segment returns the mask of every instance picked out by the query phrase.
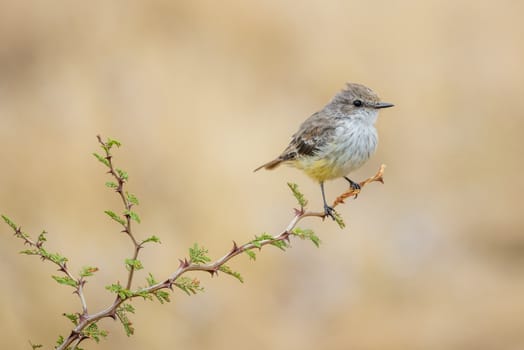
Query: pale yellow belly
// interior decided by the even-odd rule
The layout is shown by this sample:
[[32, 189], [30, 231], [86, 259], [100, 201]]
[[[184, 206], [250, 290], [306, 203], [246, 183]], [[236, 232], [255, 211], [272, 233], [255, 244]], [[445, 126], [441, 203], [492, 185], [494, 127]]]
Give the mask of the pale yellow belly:
[[[315, 180], [321, 182], [341, 177], [347, 175], [350, 171], [354, 170], [353, 166], [349, 166], [349, 164], [338, 162], [333, 159], [323, 158], [317, 159], [308, 158], [304, 159], [297, 159], [291, 164], [298, 169], [302, 170], [309, 176]], [[358, 164], [357, 168], [358, 167], [362, 164]]]

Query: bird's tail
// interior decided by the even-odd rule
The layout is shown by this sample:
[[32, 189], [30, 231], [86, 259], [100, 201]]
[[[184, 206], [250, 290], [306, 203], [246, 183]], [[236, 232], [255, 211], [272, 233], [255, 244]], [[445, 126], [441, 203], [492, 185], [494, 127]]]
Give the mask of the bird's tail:
[[281, 164], [281, 163], [285, 160], [279, 157], [273, 160], [262, 165], [254, 170], [254, 172], [255, 172], [263, 168], [267, 170], [271, 170], [275, 168]]

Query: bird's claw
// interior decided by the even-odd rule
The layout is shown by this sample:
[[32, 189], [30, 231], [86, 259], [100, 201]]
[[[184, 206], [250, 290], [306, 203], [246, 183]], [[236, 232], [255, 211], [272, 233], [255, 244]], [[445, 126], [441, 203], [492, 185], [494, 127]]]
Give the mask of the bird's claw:
[[335, 210], [331, 207], [327, 205], [325, 205], [324, 208], [324, 217], [330, 216], [335, 222]]
[[353, 181], [347, 177], [343, 177], [349, 182], [351, 190], [355, 192], [355, 197], [354, 195], [355, 200], [357, 198], [359, 193], [361, 189], [361, 187], [359, 183]]
[[352, 181], [350, 184], [351, 189], [356, 191], [360, 191], [361, 189], [361, 188], [360, 184], [357, 183]]

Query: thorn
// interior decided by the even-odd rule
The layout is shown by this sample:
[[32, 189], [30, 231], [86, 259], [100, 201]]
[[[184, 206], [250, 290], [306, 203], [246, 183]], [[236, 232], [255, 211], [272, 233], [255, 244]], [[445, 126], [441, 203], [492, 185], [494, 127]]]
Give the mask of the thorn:
[[185, 268], [189, 266], [190, 265], [187, 259], [187, 258], [182, 259], [184, 260], [180, 259], [179, 260], [180, 263], [179, 268]]
[[175, 290], [173, 288], [173, 283], [175, 282], [171, 282], [168, 280], [165, 282], [164, 283], [168, 282], [167, 283], [167, 289], [168, 287], [171, 291]]
[[230, 256], [234, 254], [239, 250], [238, 246], [234, 240], [233, 242], [233, 246], [229, 253], [228, 252], [228, 256]]

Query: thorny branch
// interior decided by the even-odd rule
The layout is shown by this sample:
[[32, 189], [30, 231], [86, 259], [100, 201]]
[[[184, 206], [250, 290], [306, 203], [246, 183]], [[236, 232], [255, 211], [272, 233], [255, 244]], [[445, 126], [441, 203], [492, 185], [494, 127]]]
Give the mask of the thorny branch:
[[[130, 293], [124, 296], [118, 293], [113, 303], [101, 311], [89, 314], [83, 291], [83, 287], [85, 283], [84, 275], [77, 279], [70, 272], [67, 267], [65, 258], [57, 259], [45, 254], [38, 253], [45, 239], [43, 231], [36, 242], [32, 240], [7, 218], [3, 217], [6, 222], [13, 228], [16, 236], [22, 239], [24, 243], [35, 249], [34, 255], [39, 255], [44, 260], [49, 260], [56, 264], [61, 272], [76, 283], [75, 292], [79, 296], [82, 307], [82, 313], [78, 315], [78, 321], [70, 333], [56, 349], [61, 350], [75, 350], [81, 342], [90, 337], [85, 333], [91, 325], [95, 324], [100, 320], [109, 317], [115, 319], [119, 317], [118, 310], [124, 302], [139, 296], [143, 298], [144, 294], [154, 293], [167, 288], [172, 290], [177, 281], [181, 276], [190, 271], [205, 271], [215, 275], [224, 267], [226, 262], [242, 253], [256, 248], [260, 249], [264, 246], [281, 242], [289, 243], [291, 236], [296, 235], [297, 224], [306, 218], [311, 217], [325, 218], [325, 212], [306, 211], [302, 204], [301, 209], [295, 209], [293, 217], [287, 226], [281, 233], [274, 236], [269, 236], [265, 239], [249, 242], [239, 246], [234, 242], [230, 251], [214, 262], [204, 263], [196, 263], [187, 258], [181, 259], [178, 267], [174, 273], [162, 282], [152, 284], [146, 287], [131, 291], [135, 266], [130, 265], [127, 279], [126, 288]], [[137, 259], [140, 250], [145, 241], [139, 243], [133, 235], [132, 226], [132, 213], [133, 201], [129, 199], [128, 194], [124, 190], [128, 175], [113, 166], [110, 144], [103, 141], [101, 137], [97, 136], [98, 140], [105, 152], [105, 161], [101, 160], [109, 168], [108, 172], [116, 181], [115, 191], [119, 194], [125, 209], [124, 214], [125, 220], [117, 221], [122, 225], [124, 233], [128, 235], [134, 246], [133, 261]], [[350, 188], [336, 198], [332, 206], [336, 207], [349, 197], [358, 195], [362, 191]], [[360, 183], [361, 189], [371, 182], [383, 182], [384, 164], [376, 174]], [[337, 221], [342, 228], [343, 223]]]
[[24, 244], [33, 249], [31, 250], [27, 250], [23, 252], [29, 255], [37, 255], [44, 261], [49, 261], [58, 266], [58, 271], [62, 272], [70, 280], [70, 285], [75, 288], [74, 293], [78, 295], [81, 304], [82, 312], [80, 315], [81, 318], [87, 316], [87, 303], [84, 295], [83, 288], [85, 281], [84, 277], [77, 278], [69, 271], [67, 264], [68, 259], [58, 254], [52, 254], [43, 249], [43, 245], [46, 240], [45, 236], [48, 232], [43, 231], [38, 237], [36, 241], [32, 240], [27, 234], [22, 231], [21, 227], [18, 227], [6, 217], [1, 215], [5, 222], [13, 228], [15, 236], [23, 240]]
[[[186, 259], [181, 260], [178, 268], [169, 278], [164, 281], [142, 289], [133, 294], [137, 294], [143, 292], [151, 293], [166, 288], [172, 289], [175, 282], [182, 275], [190, 271], [204, 271], [208, 272], [212, 275], [218, 274], [219, 269], [229, 260], [248, 250], [268, 245], [278, 241], [289, 241], [292, 232], [299, 222], [308, 217], [326, 218], [324, 212], [305, 211], [303, 207], [299, 210], [295, 210], [295, 215], [282, 233], [274, 236], [270, 239], [260, 241], [258, 245], [249, 242], [239, 246], [234, 242], [231, 250], [219, 259], [209, 264], [197, 264], [191, 263]], [[90, 324], [104, 318], [108, 317], [115, 318], [117, 308], [125, 301], [118, 296], [113, 304], [104, 310], [89, 316], [82, 321], [78, 325], [71, 334], [58, 349], [65, 349], [80, 335], [82, 330]], [[377, 173], [373, 176], [359, 183], [362, 189], [368, 184], [372, 182], [383, 182], [384, 165], [382, 165]], [[357, 195], [362, 190], [355, 190], [350, 188], [334, 200], [333, 207], [345, 202], [343, 201], [349, 197]]]
[[[127, 178], [115, 170], [112, 160], [112, 156], [110, 153], [110, 149], [102, 139], [100, 135], [96, 135], [98, 140], [106, 154], [105, 158], [108, 163], [108, 172], [117, 182], [117, 186], [115, 190], [119, 195], [123, 203], [125, 209], [125, 213], [124, 215], [126, 219], [125, 224], [123, 224], [123, 232], [127, 234], [131, 240], [134, 246], [133, 260], [136, 260], [142, 245], [138, 243], [132, 232], [132, 225], [130, 213], [133, 205], [129, 200], [124, 193], [124, 185]], [[130, 289], [131, 287], [135, 270], [135, 266], [131, 265], [129, 271], [126, 285], [126, 289]]]

